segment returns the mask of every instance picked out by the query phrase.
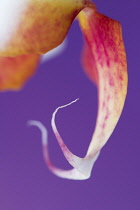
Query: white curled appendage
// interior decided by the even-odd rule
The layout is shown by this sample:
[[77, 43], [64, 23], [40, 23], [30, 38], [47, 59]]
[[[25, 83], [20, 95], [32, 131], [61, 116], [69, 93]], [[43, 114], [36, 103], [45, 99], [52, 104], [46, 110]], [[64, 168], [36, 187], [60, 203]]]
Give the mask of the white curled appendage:
[[62, 178], [78, 180], [82, 180], [87, 179], [90, 177], [93, 166], [99, 155], [99, 151], [98, 150], [94, 156], [89, 156], [87, 155], [83, 158], [81, 158], [73, 154], [68, 148], [65, 144], [60, 135], [57, 129], [55, 122], [55, 118], [58, 111], [58, 110], [66, 107], [77, 101], [79, 99], [77, 99], [67, 104], [59, 107], [55, 110], [53, 114], [51, 123], [53, 131], [59, 144], [62, 151], [64, 155], [67, 160], [73, 167], [73, 169], [69, 170], [65, 170], [55, 167], [52, 163], [49, 156], [48, 147], [48, 139], [47, 130], [43, 124], [41, 122], [32, 120], [30, 122], [29, 120], [29, 125], [31, 125], [35, 126], [39, 128], [42, 134], [42, 138], [43, 154], [45, 161], [49, 169], [56, 175]]

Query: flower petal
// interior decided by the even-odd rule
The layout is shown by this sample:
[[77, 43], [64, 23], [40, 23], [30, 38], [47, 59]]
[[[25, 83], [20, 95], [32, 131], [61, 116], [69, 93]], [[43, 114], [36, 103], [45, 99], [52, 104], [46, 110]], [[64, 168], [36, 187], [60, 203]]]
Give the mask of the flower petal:
[[[6, 0], [0, 2], [0, 27], [0, 46], [0, 67], [1, 81], [0, 88], [1, 90], [14, 89], [19, 89], [22, 85], [25, 79], [29, 77], [33, 73], [37, 63], [39, 56], [31, 54], [43, 54], [60, 45], [63, 41], [73, 20], [74, 20], [77, 14], [85, 7], [92, 3], [86, 0], [66, 0], [50, 0], [13, 0], [11, 5], [11, 0]], [[17, 56], [21, 56], [13, 59], [9, 57], [14, 57]], [[22, 56], [29, 54], [31, 56]], [[22, 59], [25, 60], [23, 64]], [[21, 66], [18, 64], [22, 64]], [[9, 58], [2, 58], [7, 57]]]
[[0, 57], [0, 90], [7, 90], [11, 89], [13, 90], [17, 90], [23, 86], [24, 82], [34, 73], [40, 57], [39, 55], [20, 55], [22, 56], [12, 57]]
[[97, 12], [87, 8], [82, 11], [78, 16], [80, 23], [81, 28], [83, 32], [85, 39], [84, 64], [87, 73], [91, 80], [95, 81], [97, 85], [98, 91], [98, 113], [95, 131], [87, 153], [87, 157], [92, 157], [102, 148], [109, 138], [113, 131], [121, 115], [125, 100], [127, 91], [127, 67], [126, 56], [123, 42], [122, 35], [121, 27], [119, 22], [111, 19]]
[[[125, 51], [123, 42], [122, 37], [121, 27], [119, 22], [113, 20], [99, 13], [95, 10], [89, 8], [85, 8], [78, 16], [78, 19], [85, 38], [85, 44], [84, 57], [83, 61], [86, 71], [86, 72], [91, 80], [96, 83], [98, 90], [98, 112], [95, 130], [90, 144], [86, 156], [83, 158], [77, 157], [76, 155], [72, 154], [63, 141], [57, 129], [55, 122], [55, 116], [58, 110], [67, 106], [77, 101], [76, 100], [66, 105], [57, 108], [53, 114], [52, 119], [52, 127], [55, 135], [63, 153], [68, 162], [74, 167], [72, 170], [62, 170], [54, 166], [51, 162], [49, 157], [48, 148], [48, 142], [42, 138], [43, 142], [43, 152], [46, 163], [50, 170], [55, 174], [60, 177], [70, 179], [78, 179], [80, 180], [89, 178], [91, 173], [92, 168], [99, 154], [101, 149], [107, 141], [112, 133], [120, 117], [123, 108], [127, 90], [127, 68]], [[42, 137], [44, 136], [45, 128], [42, 124], [39, 124], [31, 120], [30, 125], [36, 125], [42, 132]]]
[[52, 0], [54, 1], [46, 0], [14, 0], [12, 6], [10, 2], [8, 7], [7, 5], [10, 0], [4, 0], [7, 2], [0, 5], [0, 20], [0, 24], [4, 26], [0, 30], [0, 39], [3, 40], [0, 44], [0, 56], [13, 56], [32, 53], [43, 54], [47, 52], [61, 44], [65, 37], [67, 33], [72, 22], [80, 11], [88, 4], [92, 4], [86, 0]]

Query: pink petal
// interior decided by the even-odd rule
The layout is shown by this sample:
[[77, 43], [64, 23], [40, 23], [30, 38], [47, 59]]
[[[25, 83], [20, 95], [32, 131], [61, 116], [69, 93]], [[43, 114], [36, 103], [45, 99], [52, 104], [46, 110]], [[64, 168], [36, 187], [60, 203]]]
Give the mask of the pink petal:
[[97, 84], [98, 92], [98, 113], [95, 131], [88, 150], [87, 154], [89, 157], [94, 155], [102, 148], [109, 138], [113, 131], [121, 115], [125, 100], [127, 91], [127, 67], [126, 56], [122, 37], [122, 33], [120, 23], [105, 16], [97, 12], [90, 9], [84, 9], [79, 15], [79, 22], [85, 38], [85, 47], [83, 56], [84, 56], [83, 62], [87, 73], [90, 79]]
[[67, 106], [77, 101], [76, 100], [66, 105], [58, 107], [53, 114], [52, 119], [52, 127], [58, 142], [65, 157], [69, 163], [73, 166], [73, 170], [62, 170], [54, 166], [51, 162], [48, 151], [48, 142], [44, 138], [46, 131], [45, 127], [37, 121], [31, 121], [30, 125], [38, 126], [42, 133], [43, 147], [43, 152], [46, 163], [50, 170], [55, 174], [60, 177], [70, 179], [76, 179], [80, 180], [90, 178], [92, 168], [99, 154], [101, 149], [105, 144], [108, 140], [114, 129], [121, 115], [125, 100], [126, 96], [127, 88], [127, 67], [125, 51], [123, 42], [122, 37], [121, 27], [119, 22], [113, 20], [99, 13], [94, 9], [86, 8], [79, 14], [78, 19], [80, 23], [81, 28], [85, 38], [85, 47], [83, 57], [83, 61], [86, 71], [86, 72], [91, 80], [96, 83], [98, 90], [98, 112], [95, 130], [90, 144], [85, 157], [81, 158], [71, 153], [63, 141], [57, 129], [55, 122], [55, 116], [58, 110]]

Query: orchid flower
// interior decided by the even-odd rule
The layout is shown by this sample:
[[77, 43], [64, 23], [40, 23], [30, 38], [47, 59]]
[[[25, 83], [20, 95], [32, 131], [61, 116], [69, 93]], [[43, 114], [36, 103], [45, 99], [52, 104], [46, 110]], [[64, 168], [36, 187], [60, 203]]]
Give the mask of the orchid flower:
[[91, 174], [92, 168], [102, 148], [108, 140], [114, 129], [121, 115], [125, 100], [127, 91], [127, 69], [126, 56], [123, 41], [120, 23], [101, 14], [97, 10], [94, 4], [89, 0], [13, 0], [11, 5], [11, 0], [5, 0], [0, 2], [0, 87], [1, 90], [8, 90], [10, 89], [17, 90], [21, 88], [26, 80], [33, 74], [41, 56], [43, 54], [55, 48], [61, 44], [65, 38], [72, 23], [75, 19], [79, 21], [79, 24], [84, 37], [83, 65], [88, 76], [96, 85], [98, 90], [98, 112], [95, 130], [86, 154], [84, 158], [80, 158], [72, 153], [65, 144], [58, 131], [55, 122], [55, 117], [58, 110], [76, 102], [76, 100], [68, 104], [58, 107], [53, 114], [52, 119], [52, 128], [63, 153], [68, 162], [74, 167], [70, 170], [63, 170], [58, 168], [53, 165], [50, 159], [48, 149], [47, 130], [39, 121], [29, 121], [30, 125], [35, 125], [41, 130], [42, 134], [43, 155], [49, 169], [58, 176], [63, 178], [80, 180], [89, 178]]

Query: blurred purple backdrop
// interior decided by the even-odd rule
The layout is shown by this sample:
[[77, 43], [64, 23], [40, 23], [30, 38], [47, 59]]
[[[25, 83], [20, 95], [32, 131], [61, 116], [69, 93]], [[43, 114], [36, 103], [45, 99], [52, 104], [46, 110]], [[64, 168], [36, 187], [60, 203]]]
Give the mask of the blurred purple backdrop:
[[53, 60], [48, 61], [40, 65], [36, 73], [20, 92], [1, 92], [0, 95], [0, 192], [0, 209], [3, 210], [100, 210], [140, 210], [139, 196], [140, 180], [140, 164], [139, 166], [140, 154], [139, 150], [140, 144], [140, 84], [139, 79], [140, 73], [139, 68], [140, 44], [140, 28], [139, 24], [140, 16], [140, 4], [138, 0], [113, 0], [95, 0], [98, 10], [102, 13], [121, 22], [123, 29], [123, 35], [127, 54], [129, 77], [129, 83], [128, 94], [123, 113], [115, 130], [109, 141], [103, 149], [93, 169], [91, 179], [84, 181], [71, 181], [61, 179], [55, 176], [47, 169], [42, 156], [41, 137], [39, 130], [34, 127], [28, 128], [26, 124], [27, 120], [32, 119], [39, 120], [47, 126], [49, 134], [49, 144], [51, 156], [54, 163], [58, 166], [64, 168], [70, 168], [63, 156], [57, 143], [50, 125], [51, 116], [56, 107], [67, 103], [77, 98], [81, 98], [78, 102], [60, 111], [57, 116], [57, 124], [60, 132], [64, 140], [72, 151], [79, 156], [84, 156], [92, 135], [96, 119], [97, 105], [97, 94], [95, 86], [90, 82], [84, 73], [80, 61], [80, 57], [83, 44], [82, 36], [77, 21], [74, 22], [68, 35], [68, 44], [67, 49]]

